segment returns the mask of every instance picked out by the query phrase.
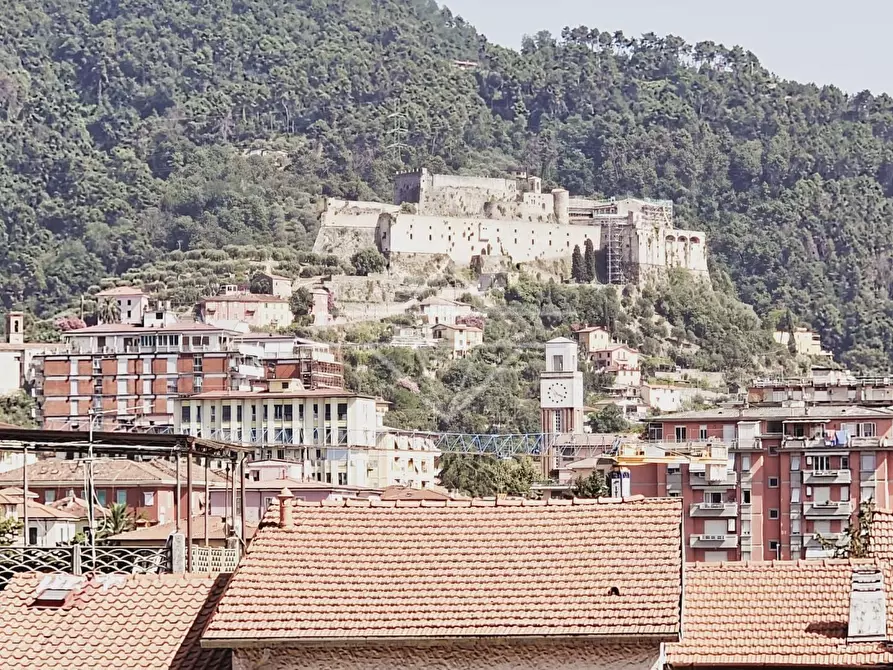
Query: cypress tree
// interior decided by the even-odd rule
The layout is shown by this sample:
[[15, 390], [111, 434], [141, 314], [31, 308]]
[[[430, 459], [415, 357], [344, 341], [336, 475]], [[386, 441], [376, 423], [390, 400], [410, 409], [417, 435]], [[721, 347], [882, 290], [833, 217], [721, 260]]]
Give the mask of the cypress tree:
[[587, 239], [584, 244], [585, 249], [584, 254], [584, 260], [583, 269], [584, 281], [588, 283], [593, 281], [597, 276], [596, 258], [593, 243], [590, 239]]
[[575, 245], [572, 255], [572, 260], [571, 277], [575, 282], [580, 283], [584, 280], [584, 260], [579, 245]]

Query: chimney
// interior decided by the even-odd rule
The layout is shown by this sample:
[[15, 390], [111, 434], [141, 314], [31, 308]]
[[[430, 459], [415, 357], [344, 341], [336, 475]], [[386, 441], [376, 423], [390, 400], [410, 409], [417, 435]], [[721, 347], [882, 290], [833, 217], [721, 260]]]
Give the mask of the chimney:
[[283, 488], [277, 497], [279, 504], [279, 512], [280, 514], [279, 527], [283, 529], [292, 529], [294, 521], [291, 502], [293, 498], [292, 494], [288, 488]]
[[862, 566], [854, 569], [852, 575], [850, 602], [847, 637], [847, 643], [882, 641], [887, 640], [886, 621], [886, 598], [884, 586], [883, 574], [880, 568], [876, 566]]

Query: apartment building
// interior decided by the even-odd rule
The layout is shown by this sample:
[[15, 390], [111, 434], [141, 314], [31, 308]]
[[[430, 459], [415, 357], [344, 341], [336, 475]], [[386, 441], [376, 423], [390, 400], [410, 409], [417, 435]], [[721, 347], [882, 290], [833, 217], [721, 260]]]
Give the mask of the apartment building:
[[207, 323], [224, 327], [237, 323], [244, 323], [252, 327], [287, 326], [293, 321], [293, 315], [290, 309], [288, 300], [271, 294], [236, 293], [236, 294], [219, 295], [207, 298], [201, 301], [198, 306], [200, 318]]
[[236, 341], [240, 333], [194, 322], [176, 322], [158, 312], [158, 318], [144, 325], [122, 324], [103, 324], [64, 333], [65, 350], [36, 357], [37, 372], [36, 391], [39, 418], [44, 428], [86, 430], [92, 418], [94, 429], [113, 430], [124, 428], [167, 429], [173, 424], [174, 401], [178, 396], [204, 391], [221, 391], [265, 375], [260, 361], [240, 351]]
[[206, 392], [176, 399], [175, 432], [205, 437], [255, 447], [254, 458], [260, 461], [273, 459], [290, 462], [289, 477], [301, 481], [336, 485], [378, 488], [399, 484], [421, 488], [433, 485], [436, 477], [435, 458], [437, 453], [428, 436], [410, 434], [382, 426], [386, 404], [373, 397], [354, 393], [343, 389], [304, 389], [297, 379], [270, 380], [267, 390]]
[[631, 492], [644, 495], [681, 497], [684, 501], [687, 561], [800, 559], [826, 557], [833, 552], [822, 542], [840, 540], [860, 502], [872, 499], [879, 507], [889, 507], [893, 498], [893, 410], [887, 408], [829, 404], [810, 406], [794, 406], [718, 408], [659, 416], [648, 427], [647, 444], [667, 454], [680, 447], [711, 447], [713, 453], [728, 454], [727, 468], [683, 462], [676, 465], [652, 464], [631, 467]]
[[265, 370], [264, 378], [269, 379], [281, 379], [292, 378], [300, 380], [305, 389], [342, 389], [344, 385], [344, 367], [340, 352], [331, 345], [294, 336], [263, 333], [248, 333], [239, 338], [238, 342], [243, 352], [248, 347], [253, 347], [251, 353], [261, 360]]
[[812, 369], [810, 376], [805, 377], [760, 379], [753, 382], [747, 391], [747, 400], [752, 405], [770, 405], [791, 402], [801, 402], [811, 404], [838, 404], [855, 403], [860, 405], [883, 406], [893, 405], [893, 377], [868, 376], [855, 376], [849, 371], [817, 366]]

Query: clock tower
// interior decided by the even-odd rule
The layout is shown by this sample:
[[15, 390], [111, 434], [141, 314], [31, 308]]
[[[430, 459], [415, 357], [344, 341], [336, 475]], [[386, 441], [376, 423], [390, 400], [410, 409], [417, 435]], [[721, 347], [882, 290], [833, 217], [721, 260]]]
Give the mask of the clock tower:
[[583, 433], [583, 375], [578, 369], [578, 346], [574, 341], [567, 338], [556, 338], [546, 343], [545, 347], [546, 357], [546, 367], [540, 378], [541, 425], [543, 433]]

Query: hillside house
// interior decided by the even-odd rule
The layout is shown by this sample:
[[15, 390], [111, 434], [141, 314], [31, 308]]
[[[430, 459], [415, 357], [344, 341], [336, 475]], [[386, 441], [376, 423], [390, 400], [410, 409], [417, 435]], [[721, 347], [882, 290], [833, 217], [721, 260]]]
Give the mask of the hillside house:
[[439, 344], [446, 346], [452, 358], [464, 358], [471, 349], [482, 344], [484, 331], [476, 326], [437, 324], [432, 329], [432, 337]]
[[639, 352], [625, 344], [613, 344], [603, 349], [595, 350], [590, 353], [590, 358], [597, 370], [614, 375], [614, 385], [622, 387], [638, 387], [641, 383], [641, 371], [639, 365]]
[[421, 314], [423, 323], [432, 326], [440, 324], [451, 325], [455, 325], [461, 317], [469, 316], [473, 310], [472, 306], [464, 303], [435, 296], [430, 296], [419, 303], [419, 307]]
[[149, 296], [140, 289], [128, 286], [105, 289], [95, 294], [97, 301], [111, 300], [117, 304], [120, 314], [119, 323], [136, 325], [142, 323], [144, 314], [149, 310]]
[[236, 322], [246, 324], [250, 327], [258, 328], [286, 326], [293, 322], [293, 316], [287, 299], [271, 295], [246, 293], [240, 294], [220, 295], [204, 299], [198, 304], [199, 316], [203, 322], [223, 327]]

